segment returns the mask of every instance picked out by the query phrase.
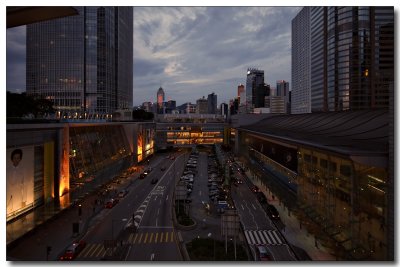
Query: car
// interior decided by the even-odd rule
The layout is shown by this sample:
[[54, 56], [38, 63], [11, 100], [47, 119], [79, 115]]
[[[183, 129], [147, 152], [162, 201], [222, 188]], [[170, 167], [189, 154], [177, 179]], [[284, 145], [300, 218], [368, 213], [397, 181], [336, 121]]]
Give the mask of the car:
[[108, 200], [105, 205], [105, 208], [109, 208], [110, 209], [114, 207], [119, 201], [119, 200], [115, 198], [111, 198], [113, 199]]
[[256, 194], [257, 198], [260, 203], [267, 203], [267, 199], [263, 193], [261, 192], [257, 192]]
[[161, 171], [165, 171], [166, 167], [164, 166], [163, 165], [160, 169]]
[[63, 261], [72, 260], [76, 258], [81, 251], [85, 248], [86, 244], [86, 242], [82, 240], [81, 241], [75, 242], [68, 247], [63, 254], [63, 255], [60, 256], [60, 260]]
[[271, 219], [278, 220], [280, 218], [279, 213], [275, 207], [275, 206], [269, 204], [267, 207], [267, 212]]
[[154, 178], [151, 180], [151, 184], [156, 184], [158, 182], [158, 178]]
[[121, 190], [120, 192], [119, 190], [118, 196], [119, 198], [123, 198], [128, 192], [127, 190]]
[[251, 189], [251, 191], [255, 193], [260, 192], [260, 190], [255, 184]]
[[237, 178], [236, 181], [237, 184], [243, 184], [243, 180], [239, 178]]
[[265, 246], [261, 245], [256, 245], [255, 249], [256, 251], [256, 259], [260, 261], [268, 261], [272, 260], [271, 254], [270, 253]]
[[139, 179], [144, 179], [147, 175], [147, 173], [142, 173], [139, 175]]

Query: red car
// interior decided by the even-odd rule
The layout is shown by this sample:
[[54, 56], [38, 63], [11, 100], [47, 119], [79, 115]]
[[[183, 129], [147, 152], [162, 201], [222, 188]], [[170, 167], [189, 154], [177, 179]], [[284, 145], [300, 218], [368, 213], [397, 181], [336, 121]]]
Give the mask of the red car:
[[72, 244], [67, 248], [62, 256], [60, 256], [60, 260], [64, 261], [68, 260], [72, 260], [76, 258], [79, 253], [85, 248], [86, 244], [86, 242], [82, 240], [78, 242], [75, 242]]
[[257, 260], [262, 261], [268, 261], [272, 260], [271, 254], [269, 252], [265, 246], [261, 245], [257, 245], [255, 249], [256, 249]]
[[119, 201], [118, 199], [111, 199], [107, 201], [105, 205], [105, 208], [110, 208], [110, 209], [116, 205]]

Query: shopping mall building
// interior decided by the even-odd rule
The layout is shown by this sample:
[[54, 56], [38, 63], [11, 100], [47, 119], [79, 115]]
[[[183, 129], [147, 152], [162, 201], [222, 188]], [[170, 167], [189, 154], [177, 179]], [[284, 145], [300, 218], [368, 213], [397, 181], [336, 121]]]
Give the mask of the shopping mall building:
[[265, 190], [273, 190], [293, 214], [299, 218], [304, 227], [328, 246], [332, 246], [339, 259], [386, 259], [388, 251], [392, 250], [394, 205], [393, 188], [393, 156], [393, 142], [393, 128], [386, 110], [338, 112], [272, 116], [250, 125], [240, 126], [235, 129], [235, 152], [241, 159], [249, 164], [253, 172], [253, 180]]

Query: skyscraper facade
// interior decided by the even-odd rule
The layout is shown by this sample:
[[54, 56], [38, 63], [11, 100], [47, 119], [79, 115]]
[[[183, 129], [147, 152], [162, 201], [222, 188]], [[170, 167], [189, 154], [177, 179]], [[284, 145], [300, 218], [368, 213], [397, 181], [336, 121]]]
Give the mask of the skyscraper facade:
[[258, 94], [259, 91], [265, 89], [260, 87], [264, 87], [264, 72], [265, 71], [251, 68], [249, 68], [247, 72], [246, 87], [246, 109], [247, 113], [252, 113], [255, 107], [259, 107], [257, 105], [258, 102], [264, 102], [263, 98], [262, 101], [258, 101], [258, 100], [257, 96], [261, 94]]
[[165, 99], [165, 95], [164, 91], [162, 87], [160, 87], [157, 92], [157, 113], [163, 113], [163, 108]]
[[310, 7], [304, 7], [292, 21], [292, 106], [291, 110], [292, 114], [311, 113], [311, 84], [310, 79], [311, 75], [310, 71], [311, 67], [310, 56]]
[[[353, 110], [383, 108], [389, 108], [390, 87], [394, 82], [394, 7], [331, 7], [304, 7], [292, 22], [292, 113], [300, 113], [301, 98], [310, 95], [311, 112]], [[304, 82], [310, 80], [310, 87], [300, 85]], [[303, 71], [302, 64], [306, 66]]]
[[217, 112], [217, 96], [214, 92], [210, 94], [209, 94], [207, 99], [208, 105], [208, 114], [216, 114]]
[[[312, 86], [312, 96], [326, 95], [327, 111], [353, 110], [389, 107], [389, 88], [394, 79], [394, 7], [325, 7], [323, 14], [326, 26], [326, 58], [326, 69], [327, 83], [326, 92], [316, 91]], [[313, 36], [316, 21], [311, 20], [311, 35]], [[320, 49], [312, 49], [312, 54], [320, 53]], [[320, 109], [324, 107], [312, 104], [313, 109]]]
[[27, 94], [48, 99], [53, 101], [55, 109], [69, 116], [85, 116], [93, 113], [99, 116], [110, 114], [117, 109], [132, 107], [133, 67], [133, 7], [76, 7], [80, 15], [31, 24], [27, 26], [27, 49], [26, 86]]

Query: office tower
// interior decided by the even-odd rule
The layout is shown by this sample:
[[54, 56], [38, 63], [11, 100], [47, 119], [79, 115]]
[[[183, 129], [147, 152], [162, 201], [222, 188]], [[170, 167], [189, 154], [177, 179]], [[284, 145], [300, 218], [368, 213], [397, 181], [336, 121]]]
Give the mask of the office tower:
[[258, 93], [263, 90], [264, 84], [264, 71], [262, 70], [255, 69], [249, 68], [247, 72], [246, 89], [246, 109], [247, 113], [252, 113], [254, 108], [257, 107], [259, 102], [263, 102], [264, 98], [263, 99], [259, 101], [259, 97], [262, 93]]
[[228, 109], [229, 111], [228, 106], [228, 104], [224, 103], [221, 103], [220, 108], [221, 115], [223, 115], [225, 119], [226, 117], [227, 119], [228, 113]]
[[203, 98], [198, 99], [196, 102], [196, 113], [199, 114], [207, 114], [208, 112], [208, 101], [203, 95]]
[[283, 113], [288, 113], [290, 100], [289, 95], [289, 82], [287, 82], [284, 80], [278, 80], [277, 82], [276, 91], [276, 95], [284, 98], [284, 103], [285, 109], [284, 107], [285, 112]]
[[160, 87], [157, 92], [157, 113], [159, 114], [163, 113], [164, 103], [165, 99], [165, 95], [164, 91], [162, 87]]
[[214, 92], [210, 94], [209, 94], [207, 99], [208, 105], [208, 109], [207, 109], [208, 114], [216, 114], [217, 112], [217, 96]]
[[[298, 113], [300, 98], [307, 96], [306, 85], [303, 91], [299, 89], [301, 84], [310, 79], [311, 107], [312, 112], [352, 110], [383, 108], [389, 108], [390, 85], [394, 80], [394, 7], [308, 7], [303, 9], [292, 22], [292, 109], [293, 113]], [[307, 66], [302, 73], [302, 64], [311, 64], [307, 73]]]
[[79, 13], [78, 15], [42, 22], [27, 25], [27, 42], [26, 86], [27, 94], [48, 99], [53, 101], [55, 109], [59, 111], [61, 116], [66, 115], [70, 117], [112, 114], [113, 110], [132, 107], [133, 65], [133, 7], [76, 7]]
[[[389, 108], [389, 85], [394, 79], [394, 7], [326, 7], [322, 10], [315, 9], [316, 16], [323, 17], [325, 27], [326, 41], [324, 38], [324, 46], [326, 50], [326, 55], [324, 66], [326, 65], [326, 91], [315, 90], [312, 83], [312, 98], [316, 97], [323, 98], [326, 105], [320, 103], [312, 104], [312, 110], [321, 110], [327, 106], [327, 111], [355, 110], [377, 108]], [[313, 35], [321, 35], [317, 27], [319, 23], [314, 17], [314, 10], [311, 8], [311, 42], [315, 39]], [[322, 53], [323, 49], [311, 46], [312, 55]], [[321, 62], [312, 62], [312, 71], [314, 65]]]
[[311, 113], [311, 86], [310, 77], [311, 75], [310, 70], [311, 66], [310, 59], [310, 7], [304, 7], [292, 21], [292, 106], [291, 110], [292, 114]]
[[245, 102], [245, 88], [243, 84], [239, 84], [238, 87], [237, 96], [239, 100], [239, 103], [241, 98], [244, 104]]
[[171, 114], [173, 110], [177, 109], [176, 108], [176, 101], [174, 100], [168, 100], [165, 104], [165, 109], [167, 114]]

